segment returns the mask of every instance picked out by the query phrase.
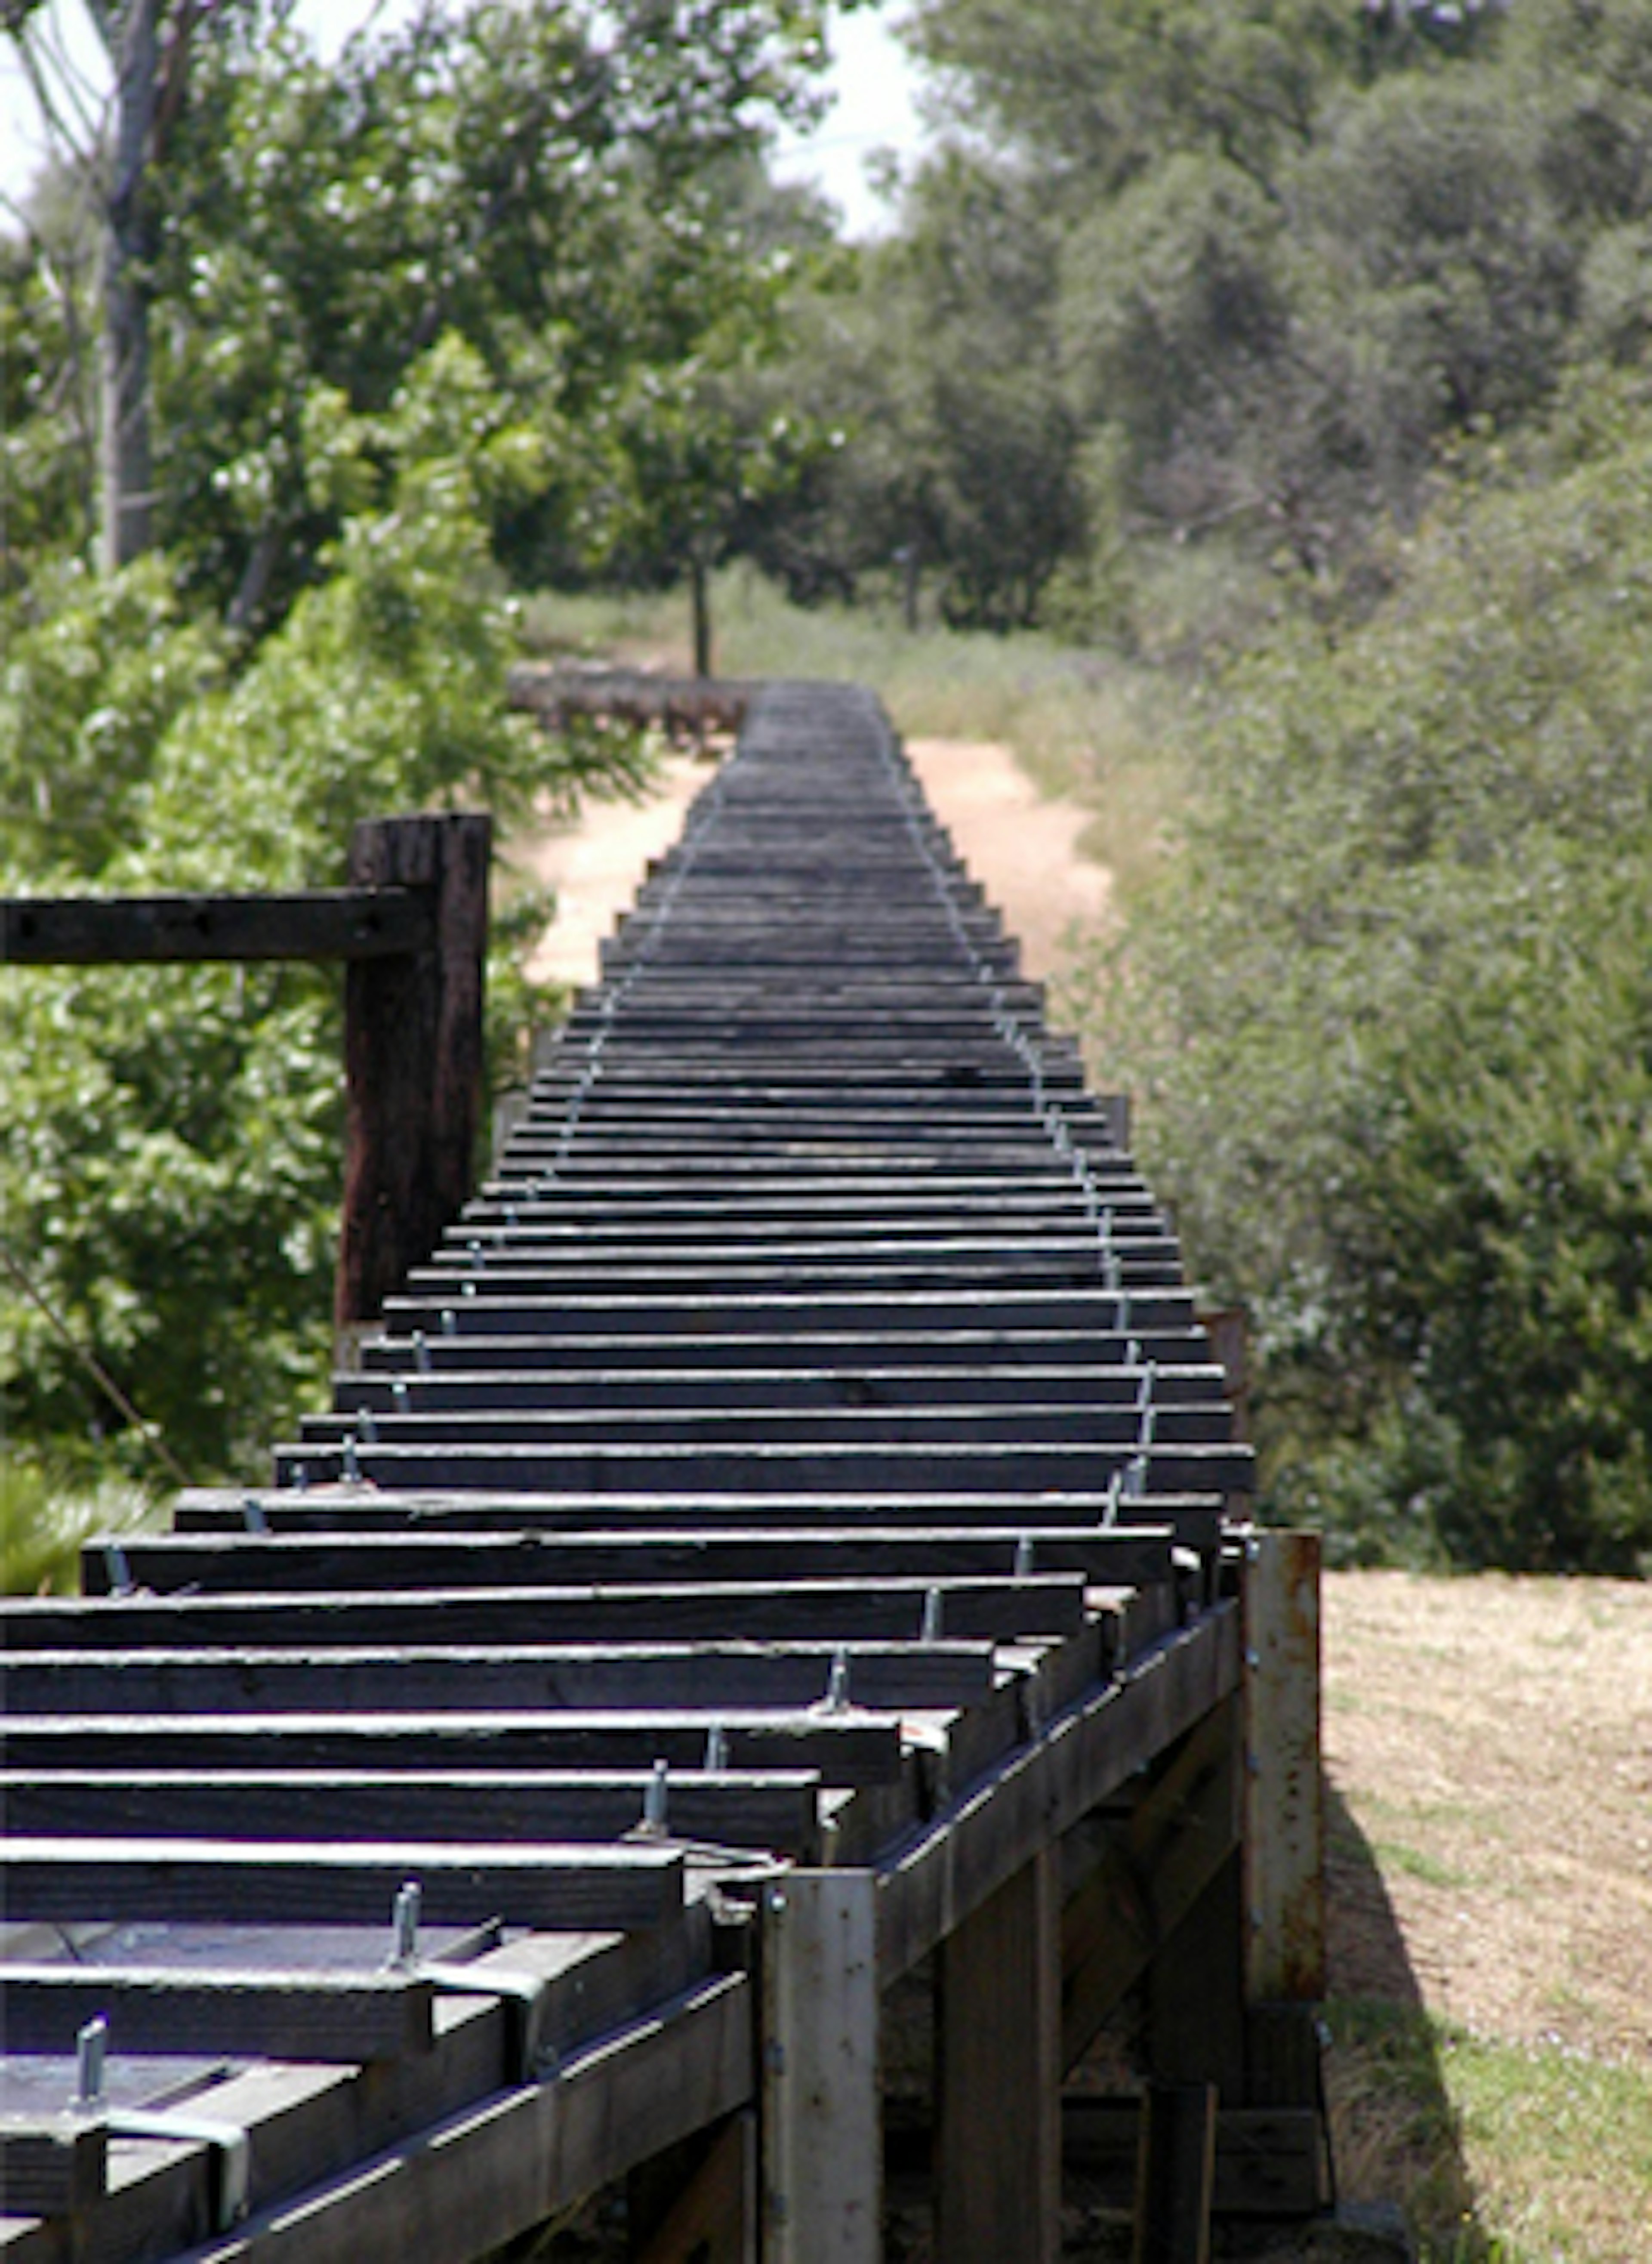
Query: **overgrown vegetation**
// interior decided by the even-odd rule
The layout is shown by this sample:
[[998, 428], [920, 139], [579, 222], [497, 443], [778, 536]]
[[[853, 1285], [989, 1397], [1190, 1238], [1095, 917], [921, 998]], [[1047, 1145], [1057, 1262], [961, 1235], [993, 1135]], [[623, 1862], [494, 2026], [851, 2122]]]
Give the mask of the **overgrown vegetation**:
[[[687, 423], [702, 370], [758, 348], [784, 265], [759, 221], [738, 218], [768, 125], [808, 105], [816, 14], [790, 0], [702, 9], [477, 4], [432, 11], [322, 66], [279, 6], [121, 0], [98, 23], [127, 59], [108, 149], [62, 148], [0, 269], [6, 508], [0, 514], [0, 891], [20, 893], [315, 886], [339, 881], [352, 821], [406, 808], [485, 802], [510, 825], [569, 793], [634, 781], [646, 751], [620, 734], [547, 742], [505, 705], [516, 630], [510, 572], [666, 540], [635, 405], [672, 398]], [[323, 1375], [342, 1128], [337, 978], [275, 967], [8, 975], [4, 1146], [0, 1154], [0, 1421], [22, 1500], [105, 1472], [153, 1475], [133, 1406], [193, 1478], [246, 1467]], [[500, 926], [495, 1022], [533, 1011], [508, 953], [527, 941], [523, 906]], [[54, 53], [41, 8], [25, 0], [3, 22], [49, 86]], [[125, 403], [97, 453], [98, 367]]]
[[1446, 498], [1395, 557], [1394, 593], [1370, 620], [1297, 618], [1222, 675], [1193, 756], [1201, 790], [1177, 858], [1116, 968], [1108, 1018], [1148, 1098], [1153, 1150], [1207, 1279], [1251, 1308], [1264, 1366], [1263, 1411], [1279, 1509], [1330, 1525], [1348, 1547], [1511, 1566], [1634, 1571], [1652, 1544], [1646, 1439], [1652, 1421], [1652, 1309], [1648, 877], [1652, 875], [1647, 610], [1652, 600], [1652, 418], [1629, 396], [1606, 415], [1595, 388], [1586, 441], [1556, 439]]

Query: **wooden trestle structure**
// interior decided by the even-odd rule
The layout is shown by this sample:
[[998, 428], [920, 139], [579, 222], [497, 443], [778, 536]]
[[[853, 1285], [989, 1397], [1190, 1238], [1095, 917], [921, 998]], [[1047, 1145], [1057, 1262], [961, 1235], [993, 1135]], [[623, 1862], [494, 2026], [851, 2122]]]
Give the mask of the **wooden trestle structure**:
[[[1303, 1536], [1253, 1535], [1243, 1513], [1250, 1467], [1163, 1221], [999, 927], [927, 809], [875, 701], [850, 689], [766, 689], [569, 1020], [492, 1179], [399, 1295], [265, 1485], [181, 1495], [170, 1534], [90, 1546], [81, 1599], [9, 1600], [4, 1618], [3, 2237], [9, 2259], [467, 2262], [620, 2181], [634, 2257], [845, 2263], [880, 2256], [887, 2190], [933, 2176], [933, 2253], [956, 2264], [1056, 2257], [1063, 2138], [1135, 2210], [1140, 2254], [1197, 2257], [1215, 2206], [1308, 2211], [1318, 2190], [1313, 2003], [1319, 1987], [1315, 1556]], [[1135, 2077], [1107, 2088], [1085, 2057], [1127, 2006]]]

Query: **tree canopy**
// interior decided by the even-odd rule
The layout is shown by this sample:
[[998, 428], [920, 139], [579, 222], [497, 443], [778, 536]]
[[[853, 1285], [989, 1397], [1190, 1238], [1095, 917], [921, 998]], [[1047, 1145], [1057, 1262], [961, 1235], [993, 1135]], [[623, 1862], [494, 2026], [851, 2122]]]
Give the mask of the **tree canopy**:
[[[8, 495], [0, 572], [0, 889], [12, 892], [317, 886], [337, 879], [355, 817], [480, 799], [509, 819], [587, 787], [633, 778], [641, 751], [623, 733], [547, 742], [505, 704], [514, 635], [511, 577], [592, 561], [610, 539], [615, 492], [649, 493], [663, 432], [712, 455], [711, 495], [732, 449], [746, 488], [778, 484], [787, 465], [771, 419], [758, 475], [704, 374], [755, 355], [786, 272], [788, 243], [759, 198], [728, 194], [776, 121], [808, 107], [822, 11], [799, 0], [433, 6], [385, 38], [357, 38], [324, 67], [272, 0], [110, 0], [99, 25], [145, 86], [139, 124], [120, 98], [108, 142], [62, 154], [0, 264]], [[13, 1449], [76, 1457], [107, 1433], [130, 1462], [143, 1450], [88, 1381], [88, 1353], [199, 1477], [230, 1468], [269, 1438], [305, 1378], [322, 1372], [341, 1136], [337, 984], [310, 970], [272, 969], [9, 974], [4, 1003], [8, 1086], [0, 1185], [7, 1263], [0, 1294], [0, 1426]], [[505, 918], [493, 987], [497, 1025], [525, 1004]], [[128, 413], [144, 424], [142, 449], [98, 461], [97, 433]], [[656, 496], [639, 546], [678, 539]], [[26, 47], [38, 26], [25, 4], [3, 27]], [[98, 497], [124, 532], [96, 544]], [[677, 403], [676, 424], [637, 413], [647, 401]]]

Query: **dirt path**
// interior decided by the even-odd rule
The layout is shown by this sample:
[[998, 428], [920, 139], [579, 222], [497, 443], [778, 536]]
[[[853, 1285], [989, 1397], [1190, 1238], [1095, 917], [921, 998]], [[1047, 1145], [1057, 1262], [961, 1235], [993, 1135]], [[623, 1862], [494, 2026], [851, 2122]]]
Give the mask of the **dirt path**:
[[1004, 744], [919, 738], [907, 743], [907, 751], [933, 808], [969, 868], [1021, 945], [1024, 971], [1031, 977], [1047, 980], [1060, 971], [1076, 933], [1099, 925], [1111, 910], [1111, 880], [1105, 869], [1080, 854], [1078, 843], [1094, 814], [1072, 802], [1043, 799]]
[[[1059, 971], [1071, 938], [1105, 918], [1110, 903], [1109, 874], [1080, 854], [1076, 845], [1091, 815], [1075, 803], [1044, 800], [1002, 744], [932, 739], [909, 742], [907, 750], [932, 806], [967, 864], [1022, 946], [1024, 969], [1033, 978], [1047, 978]], [[592, 802], [576, 824], [550, 831], [539, 843], [518, 849], [518, 862], [557, 891], [558, 915], [530, 966], [535, 979], [588, 983], [597, 980], [598, 944], [632, 899], [648, 862], [676, 840], [689, 803], [709, 773], [698, 758], [679, 753], [663, 764], [656, 792], [643, 802]]]

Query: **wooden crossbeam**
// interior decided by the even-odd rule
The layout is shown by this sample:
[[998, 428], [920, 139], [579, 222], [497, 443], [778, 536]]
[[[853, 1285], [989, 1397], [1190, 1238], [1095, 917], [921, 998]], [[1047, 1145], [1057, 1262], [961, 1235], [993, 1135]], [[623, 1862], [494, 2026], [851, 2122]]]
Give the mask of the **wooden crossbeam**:
[[[200, 1771], [152, 1769], [0, 1772], [0, 1808], [11, 1833], [35, 1839], [119, 1836], [234, 1840], [253, 1832], [260, 1841], [525, 1843], [605, 1842], [647, 1836], [808, 1855], [818, 1841], [817, 1771], [765, 1774], [679, 1770], [661, 1780], [653, 1770], [624, 1772], [405, 1770], [385, 1774], [344, 1770]], [[651, 1799], [658, 1811], [658, 1824], [648, 1824]]]
[[415, 1974], [388, 1971], [254, 1973], [157, 1965], [91, 1965], [0, 1963], [0, 2029], [11, 2051], [73, 2057], [80, 2028], [97, 2016], [108, 2020], [112, 2046], [121, 2053], [223, 2053], [350, 2064], [429, 2050], [433, 2042], [434, 1984]]
[[428, 947], [432, 932], [431, 906], [417, 890], [388, 888], [302, 891], [283, 895], [183, 894], [116, 899], [39, 898], [0, 900], [0, 962], [27, 966], [269, 961], [363, 961], [406, 955]]
[[525, 1768], [648, 1768], [661, 1757], [674, 1769], [701, 1768], [714, 1732], [721, 1736], [728, 1766], [739, 1770], [818, 1769], [824, 1781], [839, 1787], [892, 1783], [901, 1776], [902, 1723], [889, 1715], [814, 1711], [769, 1714], [703, 1709], [536, 1714], [280, 1715], [218, 1717], [13, 1716], [5, 1725], [7, 1764], [19, 1774], [42, 1769], [119, 1772], [166, 1767], [214, 1774], [229, 1770], [514, 1770]]
[[108, 2137], [105, 2124], [64, 2114], [56, 2115], [0, 2113], [0, 2204], [6, 2217], [66, 2216], [87, 2208], [105, 2194], [107, 2175]]
[[624, 1929], [656, 1925], [681, 1905], [682, 1858], [673, 1851], [641, 1847], [532, 1847], [409, 1843], [392, 1849], [317, 1843], [238, 1841], [39, 1840], [11, 1835], [0, 1846], [0, 1912], [9, 1920], [194, 1920], [388, 1926], [398, 1890], [411, 1879], [420, 1882], [425, 1915], [433, 1922], [475, 1923], [494, 1912], [528, 1926]]
[[985, 1640], [933, 1643], [647, 1644], [632, 1646], [399, 1644], [373, 1647], [320, 1644], [301, 1651], [243, 1645], [228, 1648], [127, 1647], [119, 1619], [111, 1619], [109, 1648], [0, 1651], [0, 1717], [54, 1714], [174, 1716], [312, 1712], [488, 1714], [621, 1708], [634, 1715], [668, 1707], [728, 1714], [760, 1709], [805, 1709], [825, 1702], [834, 1687], [856, 1709], [883, 1712], [960, 1708], [984, 1702], [993, 1688], [994, 1645]]
[[881, 1636], [917, 1640], [924, 1628], [931, 1593], [938, 1589], [942, 1605], [931, 1633], [955, 1636], [1069, 1634], [1083, 1622], [1083, 1575], [1034, 1575], [1026, 1579], [892, 1578], [872, 1588], [861, 1581], [703, 1582], [596, 1590], [582, 1587], [468, 1588], [383, 1593], [359, 1590], [290, 1597], [277, 1594], [10, 1600], [0, 1605], [0, 1645], [33, 1650], [146, 1642], [176, 1648], [193, 1641], [304, 1648], [315, 1642], [508, 1644], [542, 1640], [625, 1643], [667, 1638], [847, 1641]]
[[1171, 1533], [1168, 1527], [1125, 1527], [1083, 1531], [1040, 1525], [1030, 1517], [1025, 1524], [969, 1532], [934, 1526], [900, 1531], [764, 1532], [715, 1533], [692, 1529], [623, 1535], [521, 1534], [504, 1535], [365, 1533], [301, 1538], [272, 1537], [255, 1548], [232, 1538], [135, 1536], [122, 1542], [118, 1560], [95, 1538], [82, 1551], [83, 1586], [88, 1595], [108, 1594], [117, 1564], [144, 1589], [220, 1593], [456, 1588], [464, 1586], [560, 1587], [638, 1583], [652, 1587], [697, 1578], [736, 1582], [843, 1578], [945, 1582], [1050, 1575], [1078, 1575], [1092, 1584], [1141, 1585], [1170, 1578]]

